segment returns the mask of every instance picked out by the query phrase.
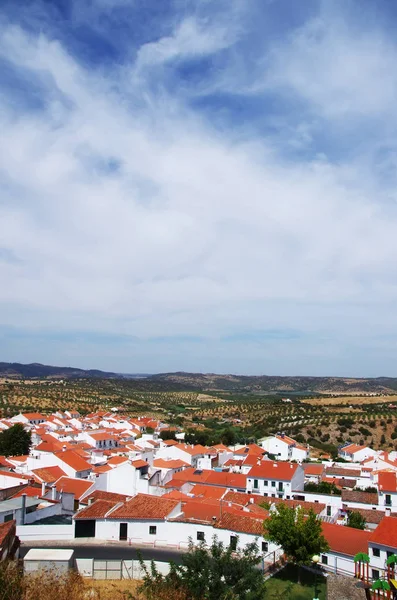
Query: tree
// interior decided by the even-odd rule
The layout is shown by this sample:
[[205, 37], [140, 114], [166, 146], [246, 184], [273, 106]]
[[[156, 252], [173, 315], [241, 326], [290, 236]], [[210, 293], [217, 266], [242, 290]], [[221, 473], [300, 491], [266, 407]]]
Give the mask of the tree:
[[31, 434], [24, 429], [23, 425], [18, 423], [8, 429], [0, 433], [0, 455], [9, 456], [19, 456], [29, 454], [31, 443]]
[[359, 512], [355, 511], [350, 511], [348, 515], [347, 526], [353, 528], [364, 530], [365, 529], [366, 521], [365, 519]]
[[284, 504], [280, 503], [264, 523], [264, 538], [280, 545], [291, 562], [295, 563], [298, 567], [311, 564], [313, 556], [327, 551], [329, 546], [322, 532], [322, 523], [311, 508], [306, 517], [303, 510], [299, 507], [295, 509]]
[[182, 556], [182, 565], [177, 565], [172, 562], [169, 574], [164, 576], [158, 572], [153, 562], [149, 570], [141, 559], [141, 566], [145, 574], [141, 590], [149, 600], [176, 597], [181, 600], [236, 600], [263, 600], [265, 592], [265, 585], [262, 572], [257, 567], [261, 560], [258, 550], [258, 546], [254, 543], [248, 545], [242, 550], [233, 550], [233, 546], [226, 546], [215, 537], [209, 547], [203, 542], [195, 546], [190, 540], [188, 552]]

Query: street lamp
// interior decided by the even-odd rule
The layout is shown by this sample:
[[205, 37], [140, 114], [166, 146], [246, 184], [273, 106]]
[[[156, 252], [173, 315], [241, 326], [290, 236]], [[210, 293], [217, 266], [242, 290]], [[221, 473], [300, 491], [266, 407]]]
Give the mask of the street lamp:
[[318, 596], [317, 587], [317, 566], [319, 562], [320, 558], [317, 554], [312, 557], [312, 561], [314, 566], [314, 596], [313, 600], [319, 600]]

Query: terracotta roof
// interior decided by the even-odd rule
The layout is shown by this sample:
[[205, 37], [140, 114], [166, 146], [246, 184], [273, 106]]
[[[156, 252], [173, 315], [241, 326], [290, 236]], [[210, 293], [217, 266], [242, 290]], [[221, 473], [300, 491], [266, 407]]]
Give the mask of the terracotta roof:
[[341, 494], [342, 502], [354, 502], [367, 504], [378, 505], [378, 494], [376, 493], [360, 491], [352, 491], [343, 489]]
[[359, 451], [367, 448], [367, 446], [359, 445], [353, 443], [341, 448], [341, 452], [346, 452], [349, 454], [353, 454]]
[[313, 463], [314, 464], [308, 463], [304, 463], [303, 465], [305, 476], [308, 476], [312, 475], [317, 476], [317, 475], [321, 476], [325, 468], [323, 464], [319, 464]]
[[189, 493], [197, 497], [198, 496], [202, 496], [206, 498], [210, 498], [219, 499], [223, 497], [227, 491], [227, 487], [219, 487], [200, 484], [195, 484]]
[[160, 459], [155, 459], [153, 462], [153, 467], [162, 468], [176, 469], [177, 468], [187, 467], [191, 466], [187, 463], [179, 459], [168, 460], [159, 458]]
[[328, 542], [330, 547], [330, 551], [346, 555], [353, 556], [360, 552], [368, 553], [368, 543], [371, 537], [372, 532], [357, 529], [340, 525], [322, 522], [322, 528], [324, 536]]
[[178, 443], [174, 446], [176, 447], [192, 456], [203, 454], [207, 454], [207, 448], [201, 445], [196, 445], [192, 446], [187, 444]]
[[16, 525], [16, 521], [15, 520], [11, 520], [11, 521], [4, 522], [0, 524], [0, 547], [3, 547], [7, 537], [13, 529], [15, 529]]
[[261, 461], [261, 464], [255, 466], [249, 471], [248, 476], [251, 479], [258, 478], [270, 480], [275, 480], [290, 481], [298, 468], [298, 464], [281, 461], [274, 462], [269, 460]]
[[95, 501], [100, 500], [104, 500], [109, 501], [115, 503], [124, 502], [129, 499], [129, 496], [127, 495], [99, 490], [94, 490], [93, 492], [88, 494], [81, 502], [83, 504], [88, 504], [89, 500]]
[[98, 466], [94, 466], [92, 470], [95, 473], [104, 473], [108, 472], [112, 470], [112, 467], [107, 465], [100, 465]]
[[6, 456], [0, 456], [0, 466], [2, 467], [11, 468], [13, 467], [12, 463], [9, 462], [5, 457]]
[[32, 470], [32, 474], [35, 480], [41, 482], [49, 483], [53, 483], [57, 481], [61, 477], [66, 476], [66, 473], [58, 466], [54, 466], [50, 467], [46, 467], [34, 469]]
[[249, 445], [241, 448], [237, 450], [234, 450], [232, 454], [240, 456], [245, 456], [249, 454], [254, 454], [258, 456], [264, 455], [266, 452], [263, 448], [255, 444], [251, 444]]
[[339, 476], [356, 478], [360, 477], [360, 469], [352, 469], [337, 467], [329, 467], [327, 468], [326, 469], [326, 475]]
[[108, 459], [107, 463], [112, 466], [118, 465], [123, 463], [128, 462], [128, 458], [124, 456], [115, 455]]
[[179, 504], [178, 500], [168, 499], [164, 499], [160, 497], [144, 494], [139, 494], [122, 505], [109, 515], [109, 518], [116, 519], [127, 519], [152, 520], [154, 519], [161, 520], [168, 516]]
[[40, 413], [22, 413], [24, 417], [28, 419], [29, 420], [46, 420], [47, 417], [46, 417]]
[[62, 451], [56, 454], [56, 455], [60, 460], [69, 466], [77, 472], [91, 470], [92, 466], [84, 459], [75, 452], [71, 450], [65, 450], [67, 451]]
[[245, 513], [239, 515], [226, 512], [222, 516], [214, 525], [215, 528], [220, 529], [227, 529], [232, 531], [262, 536], [264, 532], [263, 523], [265, 518], [258, 518]]
[[133, 466], [137, 469], [149, 466], [147, 462], [143, 460], [139, 459], [138, 460], [132, 461], [131, 462], [132, 466]]
[[61, 477], [56, 483], [56, 489], [58, 492], [62, 492], [70, 493], [74, 494], [75, 499], [79, 499], [93, 486], [93, 482], [82, 479], [65, 477]]
[[178, 442], [175, 440], [169, 439], [171, 440], [164, 440], [164, 442], [163, 443], [168, 446], [174, 446], [178, 445]]
[[161, 497], [164, 498], [180, 500], [185, 500], [190, 498], [190, 496], [178, 490], [172, 490], [172, 491], [162, 495]]
[[25, 494], [29, 497], [41, 497], [41, 488], [37, 487], [30, 486], [26, 486], [11, 497], [16, 498], [20, 497]]
[[381, 472], [378, 476], [378, 486], [380, 491], [389, 492], [397, 492], [397, 476], [395, 472]]
[[74, 517], [76, 519], [96, 519], [105, 518], [109, 511], [113, 509], [118, 503], [113, 501], [98, 499], [90, 505], [78, 512]]
[[370, 542], [373, 544], [381, 544], [388, 547], [397, 548], [397, 517], [387, 517], [385, 516], [380, 523], [371, 536]]
[[[385, 512], [380, 510], [374, 510], [357, 508], [353, 508], [348, 512], [356, 512], [360, 513], [368, 524], [379, 524], [385, 516]], [[396, 514], [392, 516], [397, 516]]]

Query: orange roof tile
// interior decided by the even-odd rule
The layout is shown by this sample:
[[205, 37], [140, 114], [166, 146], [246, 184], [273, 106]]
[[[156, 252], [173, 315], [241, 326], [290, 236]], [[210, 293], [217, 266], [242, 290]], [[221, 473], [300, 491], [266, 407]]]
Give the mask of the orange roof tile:
[[128, 519], [151, 520], [156, 519], [161, 520], [168, 516], [180, 503], [176, 500], [170, 499], [144, 494], [139, 494], [119, 507], [109, 515], [109, 518], [116, 519]]
[[187, 463], [183, 461], [178, 459], [168, 460], [163, 459], [159, 458], [161, 459], [155, 459], [153, 462], [153, 467], [162, 468], [176, 469], [177, 468], [187, 467], [191, 466]]
[[41, 497], [41, 488], [30, 486], [26, 486], [11, 497], [14, 498], [18, 498], [25, 494], [29, 497], [37, 497], [35, 498]]
[[376, 544], [381, 544], [388, 547], [397, 548], [397, 517], [389, 517], [385, 516], [377, 527], [372, 533], [371, 537], [370, 542]]
[[59, 492], [71, 493], [74, 494], [75, 499], [79, 499], [93, 486], [93, 482], [82, 479], [73, 478], [65, 477], [61, 477], [56, 483], [56, 490]]
[[87, 504], [91, 499], [93, 502], [99, 500], [104, 500], [115, 503], [114, 504], [127, 501], [130, 497], [127, 495], [112, 492], [108, 492], [103, 490], [94, 490], [93, 492], [88, 494], [81, 502], [83, 504]]
[[389, 492], [397, 492], [397, 477], [396, 472], [381, 472], [378, 476], [378, 482], [379, 490]]
[[56, 456], [63, 462], [69, 466], [77, 472], [85, 471], [87, 470], [91, 470], [92, 466], [85, 460], [75, 452], [71, 450], [62, 451], [57, 453]]
[[16, 520], [11, 520], [0, 524], [0, 547], [4, 547], [3, 546], [9, 534], [14, 530], [15, 533], [16, 524]]
[[66, 476], [66, 473], [58, 466], [53, 466], [51, 467], [47, 467], [39, 468], [32, 470], [32, 474], [35, 480], [39, 482], [52, 483], [56, 482], [60, 477]]
[[210, 498], [219, 499], [223, 497], [227, 491], [227, 487], [219, 487], [199, 484], [195, 484], [189, 493], [197, 497], [198, 496], [202, 496], [206, 498]]
[[263, 522], [267, 515], [260, 518], [244, 513], [239, 515], [227, 512], [222, 514], [222, 516], [219, 520], [215, 522], [214, 527], [218, 529], [227, 529], [231, 531], [257, 535], [258, 536], [262, 536], [264, 532]]
[[354, 556], [360, 552], [368, 553], [368, 543], [372, 534], [371, 532], [335, 524], [324, 522], [322, 522], [322, 528], [324, 536], [328, 542], [331, 551], [351, 556]]
[[256, 465], [249, 471], [248, 478], [275, 480], [290, 481], [298, 468], [298, 464], [281, 461], [273, 462], [264, 460], [260, 465]]
[[98, 499], [92, 504], [81, 510], [73, 517], [76, 519], [96, 519], [105, 518], [106, 516], [118, 503], [113, 501]]

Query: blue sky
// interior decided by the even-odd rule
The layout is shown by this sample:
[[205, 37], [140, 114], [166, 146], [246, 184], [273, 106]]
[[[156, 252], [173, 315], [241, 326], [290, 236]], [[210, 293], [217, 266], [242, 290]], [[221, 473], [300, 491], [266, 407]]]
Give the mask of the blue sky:
[[57, 364], [131, 372], [155, 372], [180, 370], [268, 374], [347, 375], [356, 376], [397, 375], [397, 115], [397, 78], [396, 3], [391, 0], [201, 0], [34, 0], [3, 0], [0, 18], [0, 360]]

